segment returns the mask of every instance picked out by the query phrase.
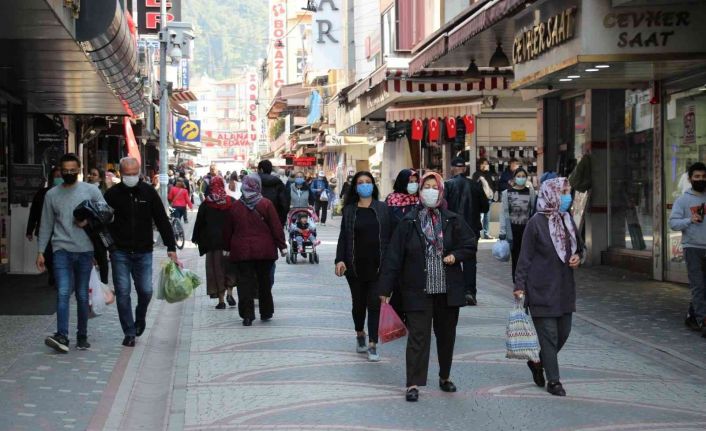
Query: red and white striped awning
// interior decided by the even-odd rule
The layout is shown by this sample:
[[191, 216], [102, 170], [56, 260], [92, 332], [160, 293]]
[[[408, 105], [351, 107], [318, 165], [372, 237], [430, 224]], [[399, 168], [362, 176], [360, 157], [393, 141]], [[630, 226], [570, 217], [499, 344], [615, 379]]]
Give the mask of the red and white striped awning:
[[384, 87], [386, 91], [391, 91], [402, 94], [406, 93], [449, 92], [486, 92], [492, 90], [508, 90], [510, 87], [510, 82], [508, 78], [503, 76], [487, 76], [478, 81], [472, 82], [464, 82], [462, 72], [445, 72], [432, 71], [430, 72], [423, 72], [418, 76], [410, 78], [406, 77], [402, 72], [397, 72], [388, 76], [387, 80], [383, 82]]
[[414, 119], [457, 117], [462, 117], [466, 115], [478, 115], [481, 111], [481, 101], [468, 103], [454, 103], [435, 105], [423, 105], [408, 107], [396, 107], [388, 108], [386, 112], [386, 121], [390, 122], [407, 121]]
[[195, 102], [198, 100], [196, 96], [192, 91], [188, 90], [175, 90], [170, 97], [171, 102], [178, 104], [184, 103]]

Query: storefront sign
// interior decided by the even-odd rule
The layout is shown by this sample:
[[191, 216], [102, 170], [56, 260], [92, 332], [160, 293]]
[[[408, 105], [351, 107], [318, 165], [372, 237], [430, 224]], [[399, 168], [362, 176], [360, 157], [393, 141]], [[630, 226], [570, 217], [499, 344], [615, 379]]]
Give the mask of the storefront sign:
[[691, 105], [686, 108], [683, 118], [683, 144], [687, 145], [696, 143], [696, 123], [695, 106]]
[[516, 35], [513, 46], [513, 63], [519, 64], [536, 58], [545, 52], [574, 38], [576, 31], [576, 14], [577, 8], [573, 7], [553, 16], [548, 19], [533, 26], [527, 30], [523, 31]]
[[201, 122], [198, 120], [193, 120], [179, 119], [176, 124], [175, 137], [178, 141], [189, 142], [200, 142], [201, 138]]
[[382, 48], [382, 39], [380, 29], [377, 29], [370, 35], [366, 37], [365, 44], [365, 55], [367, 60], [372, 60], [375, 56], [381, 52]]
[[[128, 9], [132, 14], [137, 24], [138, 31], [140, 35], [155, 34], [159, 33], [159, 27], [161, 15], [160, 9], [161, 5], [161, 0], [137, 0], [137, 14], [133, 10], [133, 5], [131, 1], [128, 2]], [[167, 14], [168, 22], [181, 20], [181, 0], [169, 0], [167, 3]]]
[[251, 145], [247, 132], [227, 132], [203, 131], [204, 135], [211, 139], [215, 139], [218, 143], [214, 143], [211, 141], [207, 141], [205, 147], [247, 147]]
[[510, 134], [511, 142], [524, 142], [527, 140], [527, 136], [526, 131], [522, 130], [512, 130]]
[[677, 30], [690, 26], [692, 22], [691, 12], [685, 10], [679, 11], [657, 10], [642, 10], [622, 12], [618, 11], [609, 13], [603, 18], [603, 26], [607, 29], [625, 29], [617, 34], [616, 46], [620, 48], [649, 47], [663, 47], [669, 45]]
[[247, 89], [248, 99], [248, 133], [251, 144], [256, 144], [259, 140], [259, 129], [258, 92], [258, 87], [259, 83], [257, 73], [251, 71], [248, 75]]
[[317, 161], [316, 157], [298, 157], [293, 160], [293, 162], [294, 166], [301, 167], [311, 167], [316, 166]]
[[277, 90], [287, 83], [286, 55], [287, 27], [287, 4], [286, 0], [270, 0], [270, 43], [272, 44], [273, 54], [271, 67], [273, 72], [270, 75], [272, 89]]
[[340, 6], [343, 0], [320, 0], [317, 10], [314, 16], [314, 23], [313, 30], [314, 34], [313, 49], [313, 68], [319, 70], [343, 69], [343, 51], [342, 46], [344, 25], [343, 24], [343, 11]]

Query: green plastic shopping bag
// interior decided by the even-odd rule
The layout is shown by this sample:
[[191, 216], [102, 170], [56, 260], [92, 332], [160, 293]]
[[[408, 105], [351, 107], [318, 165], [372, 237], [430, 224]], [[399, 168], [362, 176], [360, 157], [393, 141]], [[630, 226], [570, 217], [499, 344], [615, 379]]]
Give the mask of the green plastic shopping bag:
[[169, 303], [174, 303], [182, 301], [190, 297], [194, 289], [200, 285], [201, 281], [196, 274], [186, 269], [182, 269], [172, 261], [170, 261], [163, 265], [162, 270], [160, 274], [160, 278], [157, 297], [165, 300]]

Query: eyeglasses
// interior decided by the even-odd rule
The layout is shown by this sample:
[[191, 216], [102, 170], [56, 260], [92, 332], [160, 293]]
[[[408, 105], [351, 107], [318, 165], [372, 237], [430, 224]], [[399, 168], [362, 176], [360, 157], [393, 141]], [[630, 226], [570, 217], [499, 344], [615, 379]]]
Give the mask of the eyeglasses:
[[77, 170], [64, 170], [62, 169], [61, 171], [62, 175], [70, 175], [77, 174], [81, 171]]

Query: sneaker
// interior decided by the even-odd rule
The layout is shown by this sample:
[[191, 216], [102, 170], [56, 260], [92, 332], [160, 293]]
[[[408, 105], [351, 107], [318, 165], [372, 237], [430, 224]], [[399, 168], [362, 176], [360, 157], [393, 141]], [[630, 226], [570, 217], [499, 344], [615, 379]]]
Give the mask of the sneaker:
[[476, 296], [470, 293], [466, 293], [465, 295], [466, 305], [471, 306], [476, 306], [477, 304]]
[[377, 352], [377, 348], [372, 346], [367, 349], [368, 362], [378, 362], [381, 360], [380, 356]]
[[69, 353], [69, 342], [68, 338], [56, 332], [53, 336], [50, 336], [45, 339], [45, 345], [52, 348], [60, 353]]
[[77, 350], [88, 350], [91, 346], [89, 342], [88, 344], [87, 337], [78, 337], [77, 343], [76, 346]]
[[365, 336], [357, 336], [356, 339], [356, 352], [359, 353], [366, 353], [368, 352], [368, 348], [367, 348]]
[[702, 330], [701, 326], [693, 315], [687, 313], [687, 317], [685, 319], [684, 324], [690, 329], [694, 331], [702, 331]]

